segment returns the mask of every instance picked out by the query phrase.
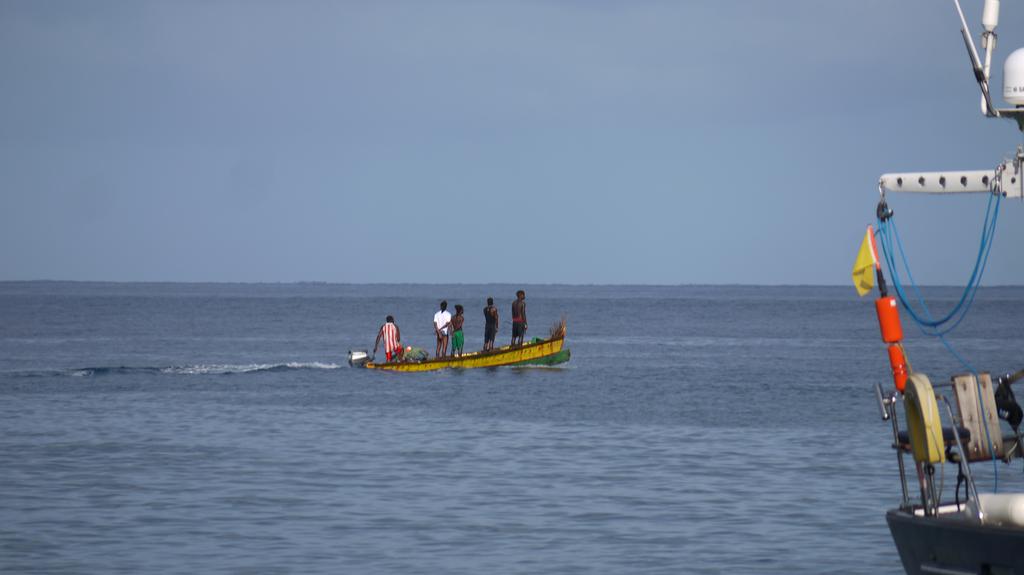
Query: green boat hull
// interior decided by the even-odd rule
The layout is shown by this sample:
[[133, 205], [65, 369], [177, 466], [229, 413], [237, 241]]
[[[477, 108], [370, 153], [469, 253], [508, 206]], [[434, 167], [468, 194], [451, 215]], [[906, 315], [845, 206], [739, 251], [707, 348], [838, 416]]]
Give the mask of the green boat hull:
[[529, 366], [539, 365], [540, 366], [552, 366], [567, 362], [570, 358], [570, 349], [566, 348], [553, 354], [542, 357], [511, 364], [512, 367]]

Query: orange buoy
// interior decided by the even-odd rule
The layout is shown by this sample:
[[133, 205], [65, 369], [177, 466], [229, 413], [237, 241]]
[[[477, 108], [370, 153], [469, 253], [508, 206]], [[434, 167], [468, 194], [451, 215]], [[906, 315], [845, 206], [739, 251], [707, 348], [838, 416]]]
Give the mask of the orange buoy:
[[902, 347], [900, 343], [903, 337], [903, 333], [896, 300], [894, 297], [884, 295], [875, 301], [876, 309], [882, 340], [889, 345], [887, 350], [895, 386], [900, 393], [904, 392], [908, 376], [908, 365]]
[[883, 342], [891, 344], [901, 342], [903, 336], [902, 327], [899, 319], [898, 308], [895, 298], [891, 296], [877, 298], [875, 302], [876, 310]]
[[905, 389], [908, 376], [907, 364], [900, 344], [892, 343], [888, 347], [888, 352], [890, 364], [896, 389], [902, 393]]

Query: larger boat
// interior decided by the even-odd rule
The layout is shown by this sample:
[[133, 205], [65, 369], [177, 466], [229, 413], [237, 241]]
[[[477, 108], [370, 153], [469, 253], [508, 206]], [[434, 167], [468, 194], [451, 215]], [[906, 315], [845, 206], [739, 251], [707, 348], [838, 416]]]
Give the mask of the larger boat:
[[[1018, 147], [1016, 154], [991, 170], [884, 174], [879, 181], [880, 200], [876, 210], [877, 233], [869, 229], [854, 269], [854, 280], [863, 296], [876, 282], [880, 293], [875, 305], [883, 340], [887, 344], [895, 391], [884, 391], [880, 385], [875, 387], [883, 419], [890, 422], [903, 496], [899, 507], [887, 511], [886, 520], [907, 574], [1024, 574], [1024, 493], [980, 493], [970, 470], [973, 462], [1001, 467], [997, 462], [1020, 458], [1023, 445], [1020, 430], [1022, 411], [1015, 399], [1011, 385], [1024, 377], [1024, 371], [995, 377], [972, 367], [943, 337], [967, 314], [984, 270], [1001, 198], [1024, 198], [1024, 148]], [[915, 306], [900, 285], [901, 268], [912, 283], [908, 267], [900, 267], [897, 256], [905, 261], [886, 198], [886, 192], [961, 193], [986, 193], [990, 199], [975, 269], [959, 303], [943, 318], [934, 318], [922, 301]], [[993, 107], [989, 89], [989, 71], [999, 13], [999, 0], [985, 0], [983, 18], [984, 62], [979, 56], [958, 0], [954, 0], [974, 74], [981, 90], [981, 111], [988, 117], [1012, 119], [1024, 132], [1024, 49], [1017, 50], [1006, 60], [1003, 97], [1014, 107], [1000, 110]], [[964, 365], [966, 372], [934, 385], [925, 374], [910, 369], [902, 342], [901, 309], [922, 327], [923, 331], [940, 339]], [[884, 259], [896, 297], [890, 296], [874, 245], [876, 235], [882, 245]], [[952, 497], [943, 487], [942, 477], [946, 468], [958, 471]], [[903, 403], [906, 428], [900, 428], [898, 404]], [[909, 470], [904, 458], [913, 462]]]
[[[921, 373], [909, 373], [902, 397], [899, 392], [883, 393], [880, 385], [876, 387], [883, 419], [891, 421], [902, 491], [901, 506], [887, 511], [886, 520], [907, 574], [968, 575], [1024, 574], [1024, 493], [980, 493], [971, 473], [971, 463], [991, 463], [993, 458], [1006, 462], [1021, 457], [1021, 438], [1018, 427], [1020, 410], [1010, 392], [1011, 405], [1003, 399], [1012, 382], [1024, 376], [1024, 371], [999, 378], [995, 394], [989, 373], [957, 375], [950, 384], [938, 384], [934, 387], [950, 387], [957, 407], [956, 416], [946, 394], [937, 395], [927, 376]], [[937, 467], [947, 465], [957, 468], [957, 482], [951, 499], [936, 486]], [[1001, 429], [998, 415], [1013, 413], [1016, 406], [1017, 426], [1009, 433]], [[906, 430], [900, 428], [897, 406], [902, 401], [905, 407]], [[907, 455], [913, 461], [916, 482], [909, 479], [904, 459]], [[942, 425], [939, 406], [943, 406], [949, 425]], [[919, 498], [911, 495], [913, 482], [918, 486]]]

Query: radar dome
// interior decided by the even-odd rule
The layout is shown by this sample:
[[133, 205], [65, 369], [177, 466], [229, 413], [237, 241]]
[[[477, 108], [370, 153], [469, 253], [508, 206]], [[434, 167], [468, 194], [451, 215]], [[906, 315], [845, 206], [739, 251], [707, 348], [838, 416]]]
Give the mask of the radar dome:
[[1003, 97], [1005, 101], [1014, 106], [1020, 107], [1024, 106], [1024, 48], [1020, 48], [1011, 53], [1004, 63], [1003, 85]]

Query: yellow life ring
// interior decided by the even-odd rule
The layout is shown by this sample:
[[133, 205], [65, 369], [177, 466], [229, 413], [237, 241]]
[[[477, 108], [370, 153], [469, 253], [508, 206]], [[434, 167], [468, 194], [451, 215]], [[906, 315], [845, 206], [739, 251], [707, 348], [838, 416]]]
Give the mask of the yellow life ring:
[[921, 373], [911, 373], [908, 379], [905, 394], [905, 410], [912, 454], [916, 462], [936, 463], [945, 461], [945, 453], [942, 426], [934, 391], [927, 376]]

